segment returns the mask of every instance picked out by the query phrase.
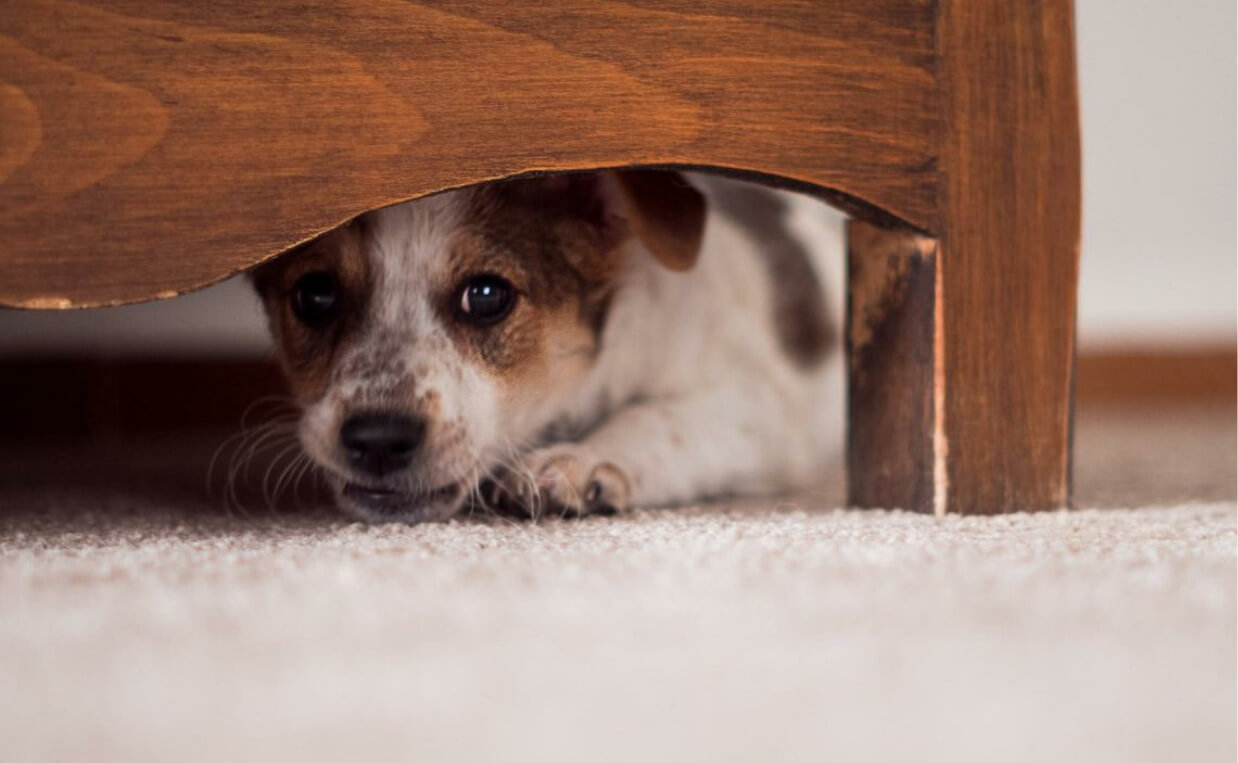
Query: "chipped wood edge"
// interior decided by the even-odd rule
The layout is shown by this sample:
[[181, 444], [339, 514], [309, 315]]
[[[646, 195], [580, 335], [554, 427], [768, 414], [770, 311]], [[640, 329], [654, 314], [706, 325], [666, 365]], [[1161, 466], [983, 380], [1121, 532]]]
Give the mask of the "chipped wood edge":
[[943, 281], [937, 240], [921, 237], [924, 241], [931, 242], [933, 259], [935, 263], [934, 274], [933, 357], [933, 433], [932, 437], [933, 465], [933, 514], [938, 517], [946, 516], [949, 498], [949, 473], [948, 464], [949, 442], [946, 425], [946, 388], [944, 312]]
[[848, 428], [849, 502], [857, 506], [911, 509], [941, 516], [949, 509], [948, 442], [945, 424], [946, 382], [942, 284], [938, 239], [920, 233], [853, 220], [847, 224], [848, 276], [847, 338], [849, 383]]
[[53, 292], [28, 296], [20, 290], [6, 291], [0, 286], [0, 309], [39, 310], [75, 310], [121, 306], [159, 301], [196, 292], [250, 271], [348, 223], [357, 217], [381, 209], [473, 185], [553, 174], [629, 169], [661, 169], [712, 174], [810, 196], [855, 218], [910, 231], [925, 231], [927, 223], [920, 217], [893, 208], [887, 209], [857, 193], [792, 170], [771, 171], [760, 167], [719, 162], [703, 162], [684, 157], [659, 157], [637, 156], [627, 163], [548, 162], [533, 166], [516, 167], [507, 171], [483, 173], [460, 181], [420, 188], [411, 183], [409, 192], [384, 197], [326, 224], [313, 226], [311, 231], [289, 235], [289, 242], [270, 249], [256, 250], [242, 262], [234, 263], [205, 278], [199, 277], [173, 287], [147, 293], [136, 290], [122, 297], [101, 299], [72, 297]]

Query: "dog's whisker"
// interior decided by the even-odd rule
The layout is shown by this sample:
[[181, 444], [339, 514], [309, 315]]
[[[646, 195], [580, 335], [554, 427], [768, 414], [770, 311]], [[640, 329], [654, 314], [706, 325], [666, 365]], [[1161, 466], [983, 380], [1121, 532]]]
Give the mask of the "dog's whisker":
[[259, 456], [275, 448], [284, 448], [291, 437], [291, 432], [285, 430], [278, 427], [273, 427], [254, 439], [243, 457], [243, 463], [246, 468], [242, 476], [248, 478], [249, 474], [248, 469]]
[[245, 428], [228, 438], [217, 450], [208, 469], [208, 475], [213, 475], [214, 468], [220, 456], [230, 448], [227, 471], [224, 478], [224, 501], [225, 509], [230, 516], [236, 513], [245, 513], [238, 496], [236, 483], [238, 463], [241, 455], [248, 446], [252, 438], [265, 431], [269, 428], [265, 425], [257, 428]]
[[302, 464], [296, 474], [292, 488], [292, 495], [294, 504], [299, 507], [304, 505], [300, 496], [301, 489], [308, 477], [311, 491], [316, 490], [323, 478], [321, 467], [311, 458], [303, 452], [302, 457]]
[[301, 452], [300, 448], [295, 446], [290, 448], [285, 455], [291, 455], [280, 469], [273, 485], [272, 492], [273, 503], [278, 504], [285, 485], [290, 478], [293, 471], [299, 464], [301, 456]]
[[288, 441], [281, 438], [273, 438], [254, 452], [244, 472], [244, 479], [248, 481], [250, 477], [249, 467], [254, 466], [258, 461], [266, 464], [262, 471], [261, 477], [256, 479], [254, 485], [262, 499], [264, 504], [268, 511], [273, 510], [270, 486], [270, 480], [274, 470], [278, 468], [282, 459], [286, 458], [290, 453], [295, 453], [297, 443]]
[[[284, 468], [274, 488], [274, 499], [277, 504], [287, 490], [295, 485], [295, 480], [308, 456], [298, 447], [294, 449], [293, 457]], [[292, 497], [295, 504], [297, 497], [294, 489]]]
[[[295, 469], [289, 488], [291, 495], [291, 499], [292, 505], [299, 508], [305, 506], [306, 502], [301, 495], [301, 490], [307, 476], [312, 474], [316, 466], [312, 458], [302, 452], [299, 465]], [[313, 479], [311, 475], [311, 490], [313, 485]]]
[[275, 394], [261, 397], [251, 402], [242, 413], [240, 424], [243, 430], [248, 426], [249, 416], [254, 415], [263, 405], [273, 405], [274, 409], [270, 415], [263, 417], [264, 422], [283, 417], [278, 414], [290, 415], [294, 417], [299, 413], [296, 405], [290, 396]]
[[292, 501], [294, 505], [299, 507], [304, 505], [300, 493], [306, 475], [314, 466], [313, 461], [306, 454], [302, 453], [300, 461], [300, 465], [295, 471], [291, 485]]
[[264, 473], [261, 485], [264, 498], [270, 512], [275, 512], [275, 490], [270, 488], [270, 480], [272, 475], [279, 466], [282, 460], [288, 458], [290, 454], [294, 462], [299, 450], [299, 443], [293, 442], [285, 445], [271, 460]]
[[208, 463], [205, 479], [207, 493], [213, 500], [216, 496], [214, 490], [214, 484], [215, 470], [223, 453], [235, 442], [241, 440], [245, 435], [244, 431], [239, 431], [225, 438], [214, 450]]
[[231, 452], [225, 483], [225, 504], [230, 512], [234, 510], [245, 516], [251, 516], [240, 495], [240, 484], [248, 479], [249, 467], [257, 456], [273, 447], [285, 446], [289, 440], [295, 440], [295, 430], [290, 421], [274, 420], [242, 429], [239, 438], [235, 436], [228, 441], [237, 440], [236, 448]]
[[261, 438], [266, 437], [271, 430], [267, 425], [258, 429], [244, 432], [238, 447], [231, 454], [227, 479], [227, 483], [232, 489], [232, 494], [235, 498], [235, 489], [243, 467], [248, 461], [257, 445], [261, 442]]

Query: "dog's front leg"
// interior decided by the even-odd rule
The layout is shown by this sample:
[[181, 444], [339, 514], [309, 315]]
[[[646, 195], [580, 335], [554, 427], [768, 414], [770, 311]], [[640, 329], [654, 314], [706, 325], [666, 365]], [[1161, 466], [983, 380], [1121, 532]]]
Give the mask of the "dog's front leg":
[[727, 386], [672, 399], [650, 399], [621, 408], [581, 441], [560, 443], [526, 453], [517, 469], [510, 470], [498, 482], [498, 502], [533, 516], [564, 516], [623, 511], [633, 506], [652, 506], [687, 503], [707, 497], [738, 493], [765, 493], [785, 489], [802, 480], [812, 458], [802, 422], [796, 424], [797, 413], [787, 405], [787, 397], [772, 390], [753, 390]]

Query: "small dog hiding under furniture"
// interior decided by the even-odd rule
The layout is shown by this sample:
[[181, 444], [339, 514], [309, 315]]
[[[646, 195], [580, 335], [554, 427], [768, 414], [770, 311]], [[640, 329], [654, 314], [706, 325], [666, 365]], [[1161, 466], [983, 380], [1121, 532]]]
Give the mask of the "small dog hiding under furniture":
[[259, 269], [253, 277], [265, 304], [285, 372], [302, 410], [298, 433], [304, 449], [326, 474], [343, 509], [366, 520], [414, 522], [447, 519], [467, 505], [479, 504], [538, 517], [620, 512], [634, 506], [676, 505], [714, 496], [779, 493], [809, 483], [837, 448], [839, 375], [818, 261], [786, 228], [787, 203], [771, 191], [739, 182], [659, 170], [616, 170], [514, 179], [455, 190], [370, 212]]

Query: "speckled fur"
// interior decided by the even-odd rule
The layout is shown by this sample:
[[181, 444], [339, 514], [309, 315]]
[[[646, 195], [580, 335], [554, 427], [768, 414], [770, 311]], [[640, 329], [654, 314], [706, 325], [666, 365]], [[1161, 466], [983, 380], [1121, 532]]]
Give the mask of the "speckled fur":
[[[339, 453], [337, 432], [344, 417], [362, 408], [399, 409], [429, 421], [427, 440], [399, 484], [415, 493], [453, 482], [465, 488], [448, 500], [377, 517], [341, 498], [344, 507], [368, 519], [433, 520], [453, 515], [484, 481], [489, 501], [536, 516], [622, 510], [628, 507], [687, 503], [712, 496], [775, 493], [807, 483], [838, 443], [821, 411], [833, 410], [840, 392], [838, 363], [829, 359], [810, 364], [785, 352], [776, 315], [784, 314], [758, 236], [716, 213], [708, 218], [697, 266], [680, 273], [665, 267], [633, 232], [638, 209], [614, 191], [615, 178], [605, 177], [601, 209], [565, 209], [537, 195], [535, 183], [462, 189], [376, 211], [269, 267], [258, 276], [286, 368], [305, 410], [299, 432], [307, 452], [341, 483], [352, 478]], [[284, 304], [301, 259], [347, 270], [348, 312], [329, 339], [309, 342]], [[464, 277], [479, 272], [497, 272], [515, 284], [521, 296], [516, 310], [501, 325], [482, 330], [453, 320], [450, 308]], [[724, 181], [695, 181], [707, 190]], [[805, 309], [821, 309], [818, 298]]]

